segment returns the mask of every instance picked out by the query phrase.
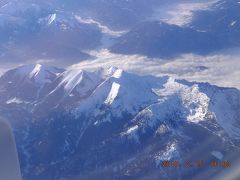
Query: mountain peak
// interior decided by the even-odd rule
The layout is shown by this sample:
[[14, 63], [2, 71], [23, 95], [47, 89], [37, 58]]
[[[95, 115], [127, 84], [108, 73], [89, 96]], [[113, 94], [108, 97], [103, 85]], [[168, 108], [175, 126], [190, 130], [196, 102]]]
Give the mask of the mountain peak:
[[[198, 83], [185, 83], [170, 77], [140, 76], [136, 74], [129, 73], [115, 67], [111, 67], [107, 69], [101, 69], [95, 72], [90, 72], [75, 68], [69, 69], [65, 71], [57, 68], [45, 66], [40, 64], [22, 66], [8, 72], [0, 78], [0, 84], [3, 90], [2, 102], [19, 104], [19, 102], [31, 102], [37, 104], [36, 109], [47, 108], [49, 110], [59, 106], [66, 107], [74, 107], [77, 103], [76, 112], [78, 116], [82, 113], [92, 113], [96, 108], [102, 111], [106, 109], [111, 111], [112, 115], [121, 116], [124, 111], [132, 115], [136, 115], [136, 113], [145, 114], [150, 108], [153, 114], [162, 118], [173, 111], [180, 112], [182, 118], [190, 122], [198, 123], [204, 121], [210, 117], [207, 116], [218, 117], [217, 121], [230, 135], [234, 134], [232, 130], [232, 124], [235, 123], [235, 115], [237, 118], [237, 113], [230, 111], [233, 106], [239, 106], [238, 102], [228, 102], [226, 94], [221, 91], [221, 88], [215, 87], [206, 90]], [[229, 123], [226, 126], [225, 118], [222, 119], [217, 116], [223, 111], [226, 116], [225, 107], [217, 106], [215, 101], [221, 101], [217, 104], [223, 104], [229, 107], [228, 114]], [[237, 99], [239, 94], [229, 90], [229, 93]], [[101, 116], [100, 112], [94, 112], [96, 116]], [[236, 131], [239, 132], [238, 127]], [[54, 102], [51, 104], [48, 102]]]
[[101, 82], [101, 78], [97, 75], [94, 73], [79, 69], [72, 69], [68, 70], [63, 73], [62, 72], [61, 79], [62, 79], [59, 85], [59, 87], [63, 86], [65, 90], [68, 94], [72, 92], [75, 89], [77, 89], [77, 91], [83, 91], [84, 95], [88, 91], [96, 86], [97, 86], [97, 84]]
[[43, 67], [42, 66], [41, 64], [36, 64], [32, 71], [31, 70], [30, 77], [32, 77], [37, 76], [41, 71]]
[[117, 67], [113, 66], [106, 68], [100, 68], [96, 70], [98, 71], [95, 71], [97, 75], [99, 75], [101, 78], [106, 79], [110, 77], [119, 76], [123, 73], [123, 70]]
[[25, 65], [21, 66], [20, 67], [13, 70], [15, 72], [14, 74], [18, 75], [24, 78], [26, 78], [37, 83], [38, 84], [43, 84], [49, 82], [52, 78], [57, 76], [58, 74], [63, 72], [65, 70], [54, 67], [48, 66], [47, 66], [40, 64], [33, 64], [29, 65]]

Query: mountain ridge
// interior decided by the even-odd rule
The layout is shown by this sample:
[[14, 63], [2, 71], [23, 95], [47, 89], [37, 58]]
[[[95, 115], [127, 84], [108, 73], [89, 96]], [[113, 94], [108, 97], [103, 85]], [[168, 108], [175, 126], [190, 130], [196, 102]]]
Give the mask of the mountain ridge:
[[[102, 178], [110, 178], [121, 179], [127, 171], [131, 171], [131, 175], [135, 180], [142, 174], [134, 168], [136, 163], [147, 176], [146, 168], [150, 171], [158, 171], [163, 160], [182, 160], [187, 159], [189, 151], [198, 152], [195, 148], [201, 148], [201, 142], [204, 146], [205, 154], [198, 155], [207, 160], [218, 157], [229, 157], [230, 149], [234, 149], [235, 153], [239, 152], [240, 132], [239, 110], [240, 106], [240, 90], [229, 88], [221, 88], [205, 83], [189, 82], [172, 78], [168, 76], [161, 77], [145, 76], [129, 73], [114, 67], [89, 72], [81, 69], [70, 69], [64, 70], [50, 67], [58, 72], [51, 82], [45, 81], [39, 96], [33, 93], [40, 89], [34, 81], [29, 81], [36, 85], [35, 89], [26, 90], [30, 86], [21, 82], [21, 88], [25, 89], [27, 98], [17, 92], [7, 92], [8, 82], [14, 82], [9, 74], [14, 73], [20, 69], [27, 69], [24, 75], [38, 75], [43, 70], [49, 67], [39, 65], [24, 66], [5, 73], [0, 79], [0, 112], [4, 117], [8, 118], [14, 129], [20, 156], [22, 169], [25, 179], [47, 179], [52, 173], [55, 179], [66, 177], [75, 178], [84, 174], [89, 178], [93, 176], [92, 172], [96, 172]], [[160, 171], [157, 176], [164, 178], [166, 174], [170, 177], [175, 178], [186, 177], [189, 171], [179, 173], [184, 169], [179, 169], [177, 174], [167, 170]], [[206, 139], [217, 146], [204, 145]], [[145, 157], [146, 165], [141, 165]], [[210, 169], [210, 176], [215, 175]], [[115, 169], [110, 165], [115, 163]], [[197, 170], [192, 174], [197, 175]], [[196, 155], [191, 154], [193, 159]], [[109, 172], [107, 176], [104, 171]], [[101, 169], [106, 166], [106, 170]]]

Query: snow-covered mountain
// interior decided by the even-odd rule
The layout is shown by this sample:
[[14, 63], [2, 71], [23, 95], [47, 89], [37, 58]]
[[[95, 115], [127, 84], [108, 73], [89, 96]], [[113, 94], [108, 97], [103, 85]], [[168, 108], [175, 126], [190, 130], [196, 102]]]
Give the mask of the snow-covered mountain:
[[57, 68], [51, 67], [45, 67], [39, 64], [36, 65], [31, 65], [23, 66], [17, 69], [11, 70], [9, 71], [1, 77], [1, 94], [5, 94], [6, 95], [1, 95], [1, 101], [3, 101], [7, 100], [7, 104], [9, 104], [14, 103], [13, 99], [14, 100], [19, 103], [21, 102], [24, 103], [32, 102], [37, 100], [41, 94], [41, 91], [45, 89], [43, 88], [48, 84], [52, 83], [55, 79], [63, 70]]
[[[97, 58], [89, 63], [96, 66], [99, 61], [104, 65], [110, 63], [115, 64], [117, 60], [125, 66], [130, 65], [133, 70], [135, 65], [128, 62], [136, 58], [135, 63], [141, 68], [139, 59], [150, 60], [146, 65], [157, 66], [153, 71], [170, 71], [156, 68], [160, 65], [173, 72], [179, 67], [179, 60], [170, 64], [158, 64], [154, 61], [174, 58], [189, 53], [189, 61], [194, 61], [196, 54], [202, 56], [204, 60], [185, 66], [176, 74], [186, 74], [203, 77], [194, 71], [203, 72], [207, 78], [212, 74], [223, 77], [223, 73], [211, 70], [219, 62], [204, 56], [211, 53], [228, 48], [239, 47], [240, 43], [239, 13], [240, 9], [239, 0], [197, 0], [174, 0], [170, 2], [165, 0], [71, 0], [67, 1], [61, 0], [44, 1], [30, 0], [1, 0], [0, 5], [0, 65], [2, 70], [20, 64], [35, 64], [21, 66], [6, 72], [0, 78], [0, 115], [9, 120], [13, 127], [17, 143], [23, 176], [27, 180], [37, 179], [41, 180], [76, 179], [202, 179], [220, 179], [216, 175], [222, 172], [222, 168], [188, 168], [184, 167], [186, 160], [197, 161], [203, 160], [207, 165], [213, 160], [221, 162], [225, 160], [233, 162], [240, 153], [240, 93], [238, 89], [219, 87], [206, 83], [190, 82], [167, 76], [159, 77], [134, 74], [114, 67], [92, 71], [74, 68], [63, 69], [35, 63], [55, 64], [65, 68], [84, 59]], [[179, 160], [181, 168], [163, 168], [161, 163], [166, 160], [174, 161]], [[122, 56], [120, 54], [145, 56]], [[113, 54], [106, 58], [103, 54]], [[233, 70], [234, 78], [238, 74]], [[149, 72], [153, 68], [147, 68]]]
[[[0, 59], [5, 64], [9, 63], [8, 59], [22, 63], [32, 59], [39, 60], [57, 61], [62, 65], [68, 65], [80, 60], [89, 58], [91, 56], [83, 51], [96, 48], [101, 45], [101, 40], [102, 36], [101, 29], [96, 26], [97, 25], [80, 22], [75, 18], [75, 14], [73, 12], [63, 11], [50, 2], [22, 1], [9, 1], [0, 6]], [[66, 58], [71, 59], [71, 61], [65, 62]]]
[[[76, 69], [65, 70], [53, 67], [49, 67], [38, 64], [23, 66], [6, 72], [0, 79], [0, 115], [7, 117], [14, 128], [20, 156], [23, 175], [25, 179], [59, 179], [63, 178], [72, 179], [127, 179], [137, 179], [144, 176], [154, 179], [164, 178], [169, 179], [189, 177], [193, 178], [204, 172], [197, 169], [164, 169], [160, 166], [163, 160], [178, 160], [183, 163], [188, 159], [197, 160], [200, 156], [204, 161], [228, 159], [233, 161], [233, 154], [239, 153], [240, 131], [240, 122], [238, 118], [240, 114], [240, 91], [233, 88], [222, 88], [205, 83], [189, 82], [168, 77], [141, 76], [129, 73], [117, 68], [102, 69], [92, 72]], [[217, 173], [212, 169], [207, 169], [206, 178], [214, 177]]]
[[[95, 58], [93, 51], [106, 48], [112, 52], [119, 54], [144, 55], [149, 57], [169, 59], [188, 53], [204, 55], [228, 48], [239, 47], [239, 39], [238, 12], [240, 7], [237, 0], [226, 1], [222, 0], [217, 1], [213, 0], [207, 2], [206, 0], [192, 1], [187, 1], [175, 0], [170, 2], [165, 0], [129, 0], [119, 1], [113, 0], [109, 1], [103, 0], [64, 1], [60, 0], [48, 1], [24, 0], [5, 0], [0, 2], [0, 56], [1, 64], [8, 68], [13, 67], [19, 64], [38, 63], [43, 63], [65, 67], [90, 58]], [[187, 23], [182, 24], [175, 22], [185, 20]], [[184, 8], [189, 7], [193, 7], [187, 10]], [[174, 9], [179, 9], [173, 13]], [[179, 16], [177, 12], [181, 12]]]

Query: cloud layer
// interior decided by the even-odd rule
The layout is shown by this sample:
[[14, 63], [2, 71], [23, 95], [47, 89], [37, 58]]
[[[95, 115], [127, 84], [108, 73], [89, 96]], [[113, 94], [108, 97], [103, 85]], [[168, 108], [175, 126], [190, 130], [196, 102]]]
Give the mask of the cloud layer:
[[207, 82], [220, 86], [227, 87], [235, 87], [240, 89], [240, 83], [239, 79], [240, 75], [240, 62], [239, 64], [240, 56], [239, 49], [231, 49], [233, 50], [223, 51], [219, 52], [212, 55], [205, 56], [201, 56], [190, 54], [183, 55], [182, 57], [174, 59], [168, 61], [161, 59], [153, 59], [142, 56], [136, 55], [122, 55], [110, 53], [108, 50], [103, 50], [91, 52], [91, 54], [96, 56], [96, 59], [81, 62], [68, 68], [77, 68], [81, 69], [94, 70], [101, 67], [109, 67], [114, 66], [132, 72], [143, 74], [148, 74], [158, 76], [169, 75], [181, 79], [186, 79], [190, 81]]

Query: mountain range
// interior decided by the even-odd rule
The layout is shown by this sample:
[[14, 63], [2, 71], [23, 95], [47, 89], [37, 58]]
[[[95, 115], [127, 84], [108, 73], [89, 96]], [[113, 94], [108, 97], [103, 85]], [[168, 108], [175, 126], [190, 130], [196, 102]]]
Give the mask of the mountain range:
[[[207, 164], [214, 160], [219, 161], [227, 160], [233, 163], [239, 153], [240, 131], [240, 93], [238, 89], [218, 87], [207, 83], [190, 82], [173, 78], [168, 76], [158, 77], [133, 74], [114, 67], [89, 71], [74, 68], [64, 69], [37, 64], [18, 67], [7, 72], [0, 78], [0, 114], [8, 119], [13, 127], [19, 152], [21, 167], [24, 179], [101, 179], [160, 179], [213, 178], [221, 172], [222, 168], [188, 168], [183, 165], [187, 160], [192, 160], [193, 165], [197, 160], [202, 160]], [[179, 161], [182, 165], [179, 169], [162, 167], [162, 161]]]
[[240, 9], [240, 5], [237, 0], [221, 1], [221, 0], [214, 3], [207, 9], [199, 10], [194, 12], [190, 22], [182, 26], [162, 22], [160, 21], [150, 21], [139, 23], [127, 33], [118, 38], [118, 42], [110, 48], [112, 52], [126, 54], [141, 54], [150, 57], [160, 57], [166, 59], [170, 59], [184, 54], [191, 53], [202, 55], [206, 55], [224, 49], [236, 47], [239, 47], [240, 42], [239, 19], [238, 13]]
[[[196, 1], [181, 1], [177, 0], [169, 2], [164, 0], [159, 1], [155, 0], [148, 1], [144, 0], [109, 1], [101, 0], [80, 1], [82, 2], [71, 1], [65, 2], [61, 0], [52, 1], [48, 2], [32, 0], [6, 0], [1, 2], [0, 7], [0, 58], [3, 65], [9, 67], [13, 67], [17, 64], [41, 63], [66, 67], [75, 63], [88, 59], [95, 58], [90, 52], [93, 51], [106, 48], [114, 53], [131, 55], [134, 54], [142, 55], [152, 58], [161, 58], [167, 60], [189, 53], [204, 55], [210, 54], [220, 50], [231, 48], [239, 47], [239, 20], [238, 13], [240, 6], [237, 0], [224, 1], [224, 0], [213, 1], [204, 9], [192, 10], [192, 14], [189, 22], [183, 25], [175, 24], [168, 20], [164, 20], [165, 16], [160, 14], [158, 18], [151, 18], [159, 11], [163, 11], [167, 7], [177, 7], [184, 3], [187, 5], [193, 3], [197, 5]], [[201, 3], [207, 3], [204, 1], [198, 1]], [[7, 61], [11, 58], [11, 62]]]
[[[67, 1], [59, 0], [46, 1], [28, 0], [1, 0], [0, 5], [0, 68], [0, 116], [8, 120], [12, 127], [15, 136], [20, 162], [23, 180], [96, 180], [101, 179], [105, 180], [192, 179], [229, 179], [224, 176], [238, 167], [240, 150], [240, 92], [235, 82], [238, 76], [236, 60], [229, 62], [223, 58], [225, 51], [240, 47], [240, 29], [239, 20], [240, 4], [238, 0], [197, 0], [174, 0], [170, 2], [165, 0], [71, 0]], [[229, 78], [228, 88], [209, 84], [224, 80]], [[195, 76], [187, 79], [200, 79], [204, 82], [198, 82], [172, 77], [171, 74], [187, 77]], [[138, 73], [132, 73], [116, 67], [106, 67], [111, 64], [133, 70]], [[146, 72], [157, 76], [141, 75], [143, 66], [148, 66]]]

